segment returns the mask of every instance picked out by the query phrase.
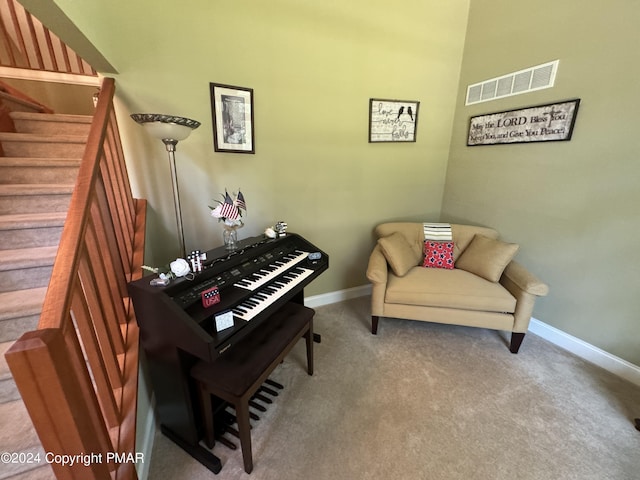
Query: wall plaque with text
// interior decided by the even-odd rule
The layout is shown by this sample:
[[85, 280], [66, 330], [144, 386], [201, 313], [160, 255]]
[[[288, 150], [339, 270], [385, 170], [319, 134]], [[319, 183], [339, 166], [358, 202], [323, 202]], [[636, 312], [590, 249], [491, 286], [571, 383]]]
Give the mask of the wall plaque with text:
[[470, 118], [467, 146], [519, 143], [555, 141], [567, 141], [571, 139], [572, 134], [580, 101], [580, 98], [562, 102], [476, 116]]

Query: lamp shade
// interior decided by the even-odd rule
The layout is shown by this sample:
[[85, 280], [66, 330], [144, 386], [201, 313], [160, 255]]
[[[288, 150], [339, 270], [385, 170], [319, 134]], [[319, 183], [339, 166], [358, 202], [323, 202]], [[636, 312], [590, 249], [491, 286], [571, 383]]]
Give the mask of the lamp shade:
[[161, 140], [168, 139], [179, 141], [186, 139], [194, 129], [200, 127], [200, 122], [183, 117], [161, 114], [132, 114], [131, 118], [145, 128], [150, 135]]

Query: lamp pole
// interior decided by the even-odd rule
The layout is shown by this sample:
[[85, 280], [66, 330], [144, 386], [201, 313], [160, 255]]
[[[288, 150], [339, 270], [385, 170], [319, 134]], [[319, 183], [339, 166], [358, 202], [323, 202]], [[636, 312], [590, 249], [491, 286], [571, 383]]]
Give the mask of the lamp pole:
[[169, 158], [170, 167], [173, 192], [174, 205], [179, 245], [179, 254], [181, 258], [186, 258], [186, 254], [181, 209], [179, 190], [176, 171], [175, 156], [176, 146], [178, 141], [173, 139], [165, 138], [162, 140], [165, 145]]

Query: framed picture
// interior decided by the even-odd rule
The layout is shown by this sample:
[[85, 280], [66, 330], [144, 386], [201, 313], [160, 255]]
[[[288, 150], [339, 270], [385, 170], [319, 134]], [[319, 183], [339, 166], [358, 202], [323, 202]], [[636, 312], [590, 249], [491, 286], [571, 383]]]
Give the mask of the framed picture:
[[416, 142], [416, 137], [419, 103], [418, 101], [389, 100], [385, 99], [377, 99], [371, 98], [369, 105], [369, 143], [386, 142]]
[[578, 109], [581, 99], [573, 99], [566, 101], [476, 116], [470, 118], [467, 146], [506, 144], [557, 141], [567, 141], [571, 139]]
[[253, 97], [253, 89], [220, 84], [210, 83], [210, 90], [214, 137], [214, 151], [219, 152], [246, 153], [255, 153], [254, 136]]

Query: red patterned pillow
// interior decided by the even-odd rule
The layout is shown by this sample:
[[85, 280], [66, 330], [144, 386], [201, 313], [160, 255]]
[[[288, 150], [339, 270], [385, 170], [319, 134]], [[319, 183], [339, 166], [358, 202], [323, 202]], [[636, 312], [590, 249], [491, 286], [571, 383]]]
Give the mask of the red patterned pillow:
[[454, 269], [454, 263], [453, 254], [454, 242], [450, 241], [436, 241], [426, 240], [424, 243], [424, 251], [425, 255], [423, 265], [423, 267], [439, 268], [450, 269]]

